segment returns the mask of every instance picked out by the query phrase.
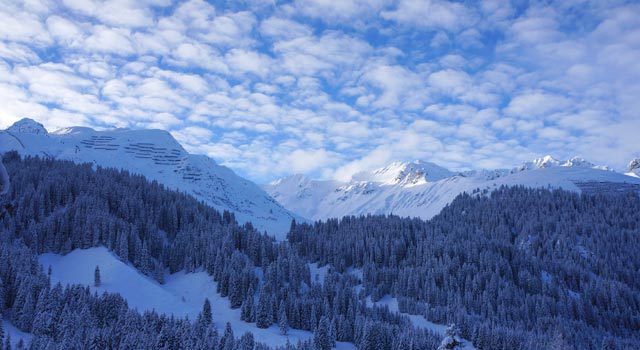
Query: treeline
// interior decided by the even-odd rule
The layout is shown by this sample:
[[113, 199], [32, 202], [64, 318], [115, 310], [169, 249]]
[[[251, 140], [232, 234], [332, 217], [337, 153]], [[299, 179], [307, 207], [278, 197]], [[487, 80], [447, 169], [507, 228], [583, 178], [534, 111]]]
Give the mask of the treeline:
[[590, 196], [563, 191], [514, 187], [488, 192], [461, 195], [430, 221], [389, 216], [349, 217], [293, 226], [288, 239], [293, 248], [308, 260], [330, 265], [342, 273], [351, 267], [363, 270], [365, 294], [375, 300], [386, 294], [398, 297], [401, 311], [423, 315], [429, 320], [440, 323], [456, 323], [464, 336], [481, 349], [543, 349], [547, 348], [600, 349], [636, 349], [640, 347], [640, 248], [640, 200], [637, 193]]
[[[4, 162], [11, 178], [11, 191], [0, 199], [0, 238], [3, 245], [23, 251], [29, 263], [28, 273], [16, 273], [16, 268], [8, 268], [7, 276], [2, 275], [1, 308], [19, 329], [34, 334], [33, 348], [69, 348], [71, 333], [64, 335], [62, 319], [55, 317], [48, 321], [50, 331], [40, 332], [37, 325], [41, 308], [49, 303], [40, 300], [57, 299], [61, 308], [49, 313], [53, 315], [82, 312], [82, 317], [75, 317], [74, 322], [86, 322], [72, 333], [87, 327], [82, 335], [74, 334], [81, 348], [90, 348], [97, 337], [108, 340], [108, 345], [95, 347], [119, 349], [148, 348], [190, 349], [199, 347], [226, 350], [266, 347], [257, 342], [250, 347], [240, 339], [223, 342], [209, 323], [206, 327], [183, 320], [147, 313], [141, 315], [128, 309], [124, 300], [117, 296], [91, 296], [85, 288], [75, 286], [65, 290], [58, 286], [51, 286], [37, 264], [37, 255], [49, 252], [64, 254], [78, 248], [105, 246], [123, 260], [162, 283], [164, 274], [180, 271], [206, 270], [217, 283], [220, 295], [230, 298], [230, 308], [241, 308], [242, 319], [264, 329], [277, 323], [284, 335], [290, 327], [314, 332], [314, 339], [308, 343], [295, 344], [291, 347], [305, 349], [312, 347], [326, 350], [338, 341], [353, 342], [362, 349], [433, 349], [441, 342], [438, 335], [412, 328], [409, 320], [382, 308], [369, 308], [354, 289], [360, 282], [351, 275], [333, 274], [323, 283], [312, 283], [307, 262], [285, 242], [279, 243], [255, 230], [250, 224], [239, 226], [230, 212], [220, 213], [187, 195], [166, 189], [157, 183], [127, 172], [62, 161], [29, 157], [21, 159], [16, 152], [4, 155]], [[204, 335], [209, 341], [196, 345], [192, 340]], [[168, 339], [161, 347], [157, 342], [159, 337]], [[104, 308], [109, 309], [108, 317], [101, 317]], [[213, 311], [212, 323], [217, 322]]]

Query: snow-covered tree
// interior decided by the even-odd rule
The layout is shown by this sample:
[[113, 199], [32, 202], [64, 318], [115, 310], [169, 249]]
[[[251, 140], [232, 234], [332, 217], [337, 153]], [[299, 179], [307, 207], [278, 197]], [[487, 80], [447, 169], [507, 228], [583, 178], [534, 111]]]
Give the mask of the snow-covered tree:
[[445, 332], [445, 336], [437, 350], [452, 350], [461, 349], [462, 341], [460, 337], [460, 330], [455, 324], [451, 324]]
[[278, 324], [280, 332], [283, 335], [287, 335], [289, 330], [289, 326], [287, 316], [286, 309], [283, 300], [280, 304], [278, 311]]
[[205, 298], [205, 300], [203, 304], [202, 317], [204, 321], [207, 326], [211, 324], [213, 319], [212, 314], [212, 310], [210, 302], [208, 298]]
[[332, 344], [329, 326], [330, 328], [329, 322], [327, 318], [323, 316], [320, 320], [319, 324], [314, 333], [313, 342], [316, 350], [331, 350]]
[[100, 287], [102, 282], [101, 279], [101, 273], [98, 265], [96, 265], [94, 272], [94, 286], [96, 287]]

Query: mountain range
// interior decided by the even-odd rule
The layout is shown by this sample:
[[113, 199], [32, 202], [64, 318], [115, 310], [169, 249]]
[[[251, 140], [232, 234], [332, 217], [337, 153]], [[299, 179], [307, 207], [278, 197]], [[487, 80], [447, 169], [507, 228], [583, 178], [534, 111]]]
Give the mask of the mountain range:
[[437, 214], [460, 193], [495, 189], [501, 186], [514, 186], [562, 188], [573, 191], [620, 191], [630, 189], [640, 190], [640, 159], [632, 160], [625, 174], [612, 171], [608, 166], [595, 165], [584, 159], [575, 157], [565, 161], [558, 160], [550, 156], [545, 156], [509, 169], [487, 170], [478, 170], [463, 172], [453, 172], [432, 163], [422, 161], [404, 162], [395, 162], [388, 166], [369, 172], [356, 173], [348, 182], [313, 180], [299, 174], [283, 178], [263, 186], [268, 193], [286, 208], [304, 217], [315, 220], [352, 215], [379, 214], [393, 214], [428, 219]]
[[117, 168], [143, 175], [168, 187], [188, 193], [217, 209], [231, 211], [240, 223], [251, 222], [254, 227], [283, 239], [293, 219], [299, 222], [351, 215], [380, 214], [392, 214], [428, 219], [437, 214], [460, 193], [494, 189], [503, 186], [551, 187], [577, 191], [625, 190], [631, 188], [640, 189], [640, 159], [633, 159], [624, 173], [615, 172], [607, 166], [596, 165], [582, 158], [575, 157], [568, 160], [560, 160], [547, 156], [524, 163], [511, 169], [479, 170], [460, 172], [452, 171], [426, 161], [396, 162], [375, 170], [355, 173], [349, 181], [314, 180], [300, 174], [288, 176], [261, 187], [237, 174], [206, 156], [190, 154], [166, 131], [121, 129], [99, 131], [85, 127], [71, 127], [49, 132], [38, 122], [26, 117], [0, 133], [0, 152], [15, 150], [22, 155], [30, 155]]

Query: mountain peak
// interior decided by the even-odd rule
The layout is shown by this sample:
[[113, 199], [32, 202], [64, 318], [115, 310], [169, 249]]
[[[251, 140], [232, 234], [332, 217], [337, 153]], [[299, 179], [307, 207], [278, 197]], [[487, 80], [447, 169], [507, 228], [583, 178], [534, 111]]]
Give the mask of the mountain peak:
[[603, 170], [611, 170], [608, 166], [604, 165], [596, 165], [591, 162], [584, 159], [584, 158], [575, 156], [565, 161], [563, 160], [559, 160], [547, 154], [546, 156], [532, 160], [532, 161], [523, 163], [522, 165], [514, 169], [516, 172], [519, 171], [529, 170], [542, 169], [560, 166], [565, 167], [576, 167], [591, 168]]
[[304, 175], [299, 173], [291, 175], [276, 180], [270, 183], [268, 185], [275, 186], [283, 184], [293, 184], [298, 186], [301, 187], [308, 183], [311, 180]]
[[375, 170], [371, 172], [362, 172], [355, 174], [352, 178], [353, 181], [361, 181], [374, 182], [391, 185], [397, 185], [410, 186], [427, 182], [434, 182], [454, 175], [454, 173], [433, 163], [419, 160], [408, 162], [394, 162], [384, 167]]
[[24, 118], [11, 125], [7, 130], [14, 133], [31, 134], [44, 135], [49, 134], [42, 124], [35, 121], [35, 120], [28, 118]]
[[547, 155], [541, 158], [534, 159], [532, 163], [534, 164], [536, 168], [547, 168], [555, 166], [558, 166], [562, 164], [562, 162], [556, 159], [550, 155]]

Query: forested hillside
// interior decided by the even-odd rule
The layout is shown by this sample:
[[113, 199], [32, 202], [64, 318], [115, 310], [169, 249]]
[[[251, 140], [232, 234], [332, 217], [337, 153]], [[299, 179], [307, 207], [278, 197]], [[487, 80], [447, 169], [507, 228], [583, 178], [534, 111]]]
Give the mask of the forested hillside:
[[[370, 309], [357, 295], [354, 288], [359, 282], [351, 275], [332, 275], [328, 283], [311, 283], [308, 265], [285, 243], [277, 243], [271, 237], [260, 234], [250, 226], [238, 226], [231, 213], [220, 213], [184, 194], [166, 190], [162, 186], [126, 172], [75, 164], [70, 162], [27, 157], [23, 160], [14, 152], [3, 157], [12, 182], [10, 192], [3, 200], [0, 240], [6, 256], [23, 256], [22, 260], [5, 258], [0, 273], [3, 283], [0, 293], [4, 298], [3, 308], [17, 327], [35, 335], [34, 348], [69, 348], [68, 341], [76, 342], [86, 348], [97, 342], [107, 341], [107, 348], [203, 348], [236, 349], [240, 340], [231, 345], [200, 317], [195, 324], [156, 315], [140, 315], [127, 309], [123, 299], [116, 296], [94, 297], [80, 287], [73, 289], [83, 297], [67, 297], [61, 286], [51, 286], [37, 264], [36, 255], [47, 252], [66, 253], [78, 248], [106, 246], [126, 262], [160, 281], [166, 272], [206, 270], [218, 284], [220, 295], [229, 297], [231, 308], [242, 308], [242, 319], [264, 329], [277, 322], [283, 329], [292, 328], [315, 331], [314, 342], [326, 349], [336, 341], [354, 342], [365, 349], [373, 336], [383, 338], [385, 347], [401, 348], [400, 340], [411, 339], [416, 348], [435, 348], [441, 337], [411, 327], [408, 319], [397, 316], [384, 309]], [[60, 317], [66, 309], [76, 321], [87, 320], [86, 328], [66, 329]], [[42, 330], [37, 326], [43, 310], [56, 317], [45, 319], [49, 328]], [[123, 323], [140, 322], [140, 327], [120, 327]], [[302, 343], [295, 345], [303, 350], [314, 345]], [[193, 340], [210, 333], [202, 344]], [[47, 302], [49, 298], [61, 299], [58, 303]], [[136, 334], [127, 334], [127, 329], [135, 330]], [[262, 279], [258, 280], [257, 270], [261, 271]]]
[[[92, 295], [87, 287], [52, 285], [37, 261], [38, 253], [67, 253], [78, 248], [105, 246], [127, 263], [161, 282], [167, 272], [204, 270], [217, 282], [219, 294], [229, 297], [230, 307], [242, 309], [242, 319], [263, 329], [277, 323], [285, 334], [290, 327], [314, 332], [313, 340], [289, 348], [327, 350], [337, 341], [353, 342], [359, 349], [437, 349], [443, 337], [414, 327], [408, 318], [384, 308], [367, 307], [367, 299], [375, 301], [387, 294], [399, 299], [400, 312], [419, 314], [436, 323], [457, 323], [461, 335], [480, 349], [637, 349], [640, 345], [640, 257], [640, 200], [636, 192], [596, 196], [557, 191], [504, 188], [492, 193], [463, 194], [430, 221], [389, 216], [349, 217], [310, 224], [293, 224], [288, 241], [277, 242], [248, 226], [239, 226], [230, 213], [220, 213], [186, 195], [164, 189], [161, 185], [125, 172], [38, 158], [22, 158], [11, 152], [3, 158], [12, 182], [9, 194], [0, 198], [0, 306], [16, 327], [34, 334], [33, 349], [71, 348], [120, 349], [266, 349], [250, 333], [235, 338], [231, 329], [218, 332], [216, 314], [205, 305], [197, 320], [178, 319], [149, 312], [142, 314], [129, 309], [124, 299], [116, 295]], [[312, 281], [309, 268], [311, 261], [332, 266], [324, 281]]]
[[640, 200], [636, 192], [613, 195], [583, 195], [562, 191], [537, 190], [515, 187], [501, 189], [489, 194], [462, 195], [429, 222], [390, 216], [349, 217], [308, 225], [296, 225], [289, 235], [289, 241], [298, 253], [310, 260], [330, 264], [340, 272], [350, 267], [363, 268], [365, 293], [376, 299], [388, 293], [398, 297], [401, 311], [426, 315], [427, 320], [444, 323], [457, 323], [465, 336], [482, 349], [540, 349], [564, 342], [576, 349], [638, 348], [640, 344], [640, 250]]

